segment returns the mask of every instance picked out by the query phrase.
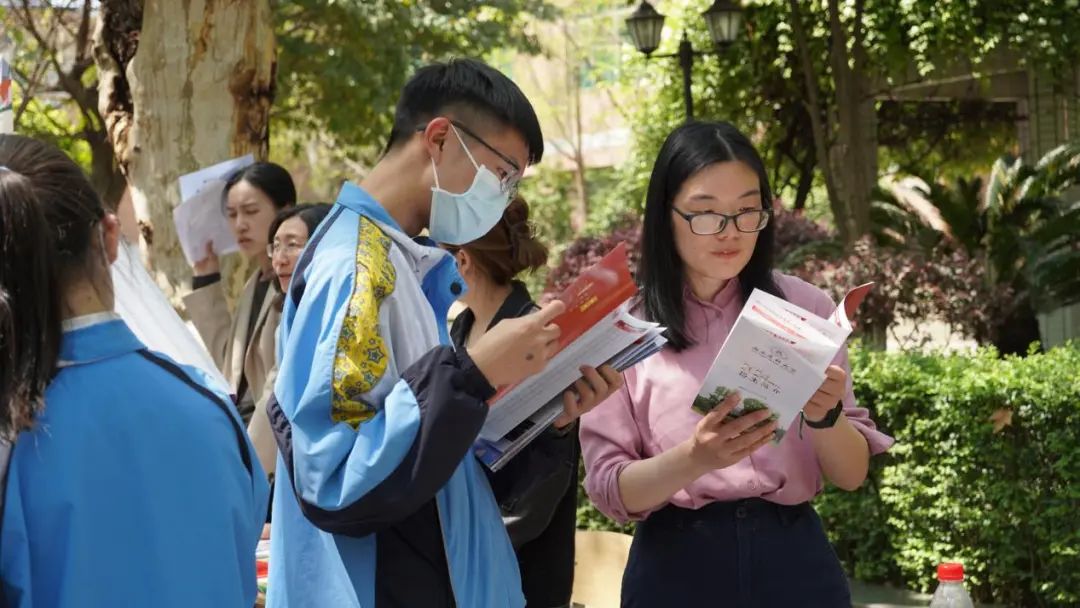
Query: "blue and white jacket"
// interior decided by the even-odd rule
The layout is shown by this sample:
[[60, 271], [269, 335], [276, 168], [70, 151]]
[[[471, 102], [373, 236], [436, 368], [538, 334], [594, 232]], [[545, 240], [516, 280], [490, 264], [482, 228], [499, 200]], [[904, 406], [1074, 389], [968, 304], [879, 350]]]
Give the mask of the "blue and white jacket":
[[486, 477], [470, 450], [488, 413], [485, 401], [495, 392], [464, 351], [457, 352], [450, 346], [445, 314], [464, 288], [452, 256], [429, 243], [418, 243], [404, 233], [382, 207], [361, 188], [346, 183], [332, 212], [312, 237], [298, 263], [286, 300], [279, 333], [279, 376], [268, 410], [280, 450], [274, 500], [268, 600], [269, 608], [406, 606], [418, 608], [452, 606], [474, 608], [519, 607], [524, 605], [516, 559]]
[[59, 370], [46, 391], [44, 408], [31, 430], [20, 433], [12, 451], [5, 492], [0, 549], [0, 578], [3, 582], [1, 605], [13, 608], [225, 607], [251, 608], [257, 596], [254, 552], [266, 517], [268, 484], [230, 398], [201, 372], [147, 349], [117, 315], [101, 314], [72, 320], [62, 338]]

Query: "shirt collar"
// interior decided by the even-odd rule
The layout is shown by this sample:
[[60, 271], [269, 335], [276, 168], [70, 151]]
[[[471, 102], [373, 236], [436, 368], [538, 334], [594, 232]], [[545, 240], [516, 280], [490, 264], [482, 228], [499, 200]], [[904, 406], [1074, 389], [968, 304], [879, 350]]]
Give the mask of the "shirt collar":
[[65, 329], [61, 342], [58, 367], [63, 367], [89, 363], [115, 357], [145, 349], [145, 345], [134, 335], [124, 321], [114, 313], [101, 313], [70, 319], [64, 322]]
[[70, 318], [62, 321], [62, 329], [64, 333], [85, 328], [94, 325], [110, 321], [119, 320], [121, 317], [115, 311], [104, 311]]

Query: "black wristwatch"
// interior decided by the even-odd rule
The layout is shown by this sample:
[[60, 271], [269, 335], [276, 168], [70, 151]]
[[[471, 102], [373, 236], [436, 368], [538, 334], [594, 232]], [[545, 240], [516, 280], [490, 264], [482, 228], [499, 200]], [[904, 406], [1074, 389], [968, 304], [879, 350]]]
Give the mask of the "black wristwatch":
[[807, 419], [803, 415], [803, 420], [807, 426], [816, 429], [825, 429], [832, 428], [836, 424], [843, 409], [843, 404], [841, 400], [835, 407], [828, 411], [828, 413], [820, 420], [815, 422]]

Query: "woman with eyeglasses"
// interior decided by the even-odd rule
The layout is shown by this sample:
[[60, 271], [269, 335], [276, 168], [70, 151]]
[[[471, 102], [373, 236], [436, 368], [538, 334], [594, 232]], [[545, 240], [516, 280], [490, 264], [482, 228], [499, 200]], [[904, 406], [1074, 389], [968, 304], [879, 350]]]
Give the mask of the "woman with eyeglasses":
[[[290, 281], [301, 253], [318, 226], [328, 214], [332, 206], [326, 203], [298, 204], [279, 212], [269, 227], [269, 242], [266, 251], [276, 278], [275, 289], [278, 294], [287, 294]], [[280, 310], [280, 298], [276, 300]]]
[[846, 349], [839, 354], [819, 389], [803, 408], [803, 415], [777, 445], [770, 441], [775, 429], [766, 409], [729, 420], [724, 418], [739, 402], [734, 394], [704, 418], [690, 408], [696, 394], [748, 296], [756, 287], [827, 318], [835, 304], [819, 288], [773, 270], [772, 197], [764, 164], [748, 138], [729, 123], [692, 122], [677, 128], [665, 141], [653, 169], [646, 200], [640, 276], [642, 295], [638, 313], [667, 327], [668, 348], [624, 373], [624, 389], [582, 419], [580, 437], [586, 469], [585, 489], [599, 509], [617, 521], [639, 521], [622, 583], [623, 607], [685, 606], [850, 607], [847, 579], [810, 502], [827, 482], [849, 491], [857, 489], [866, 478], [870, 456], [884, 451], [893, 443], [855, 403]]
[[[320, 223], [329, 213], [331, 205], [323, 203], [313, 204], [301, 204], [284, 208], [271, 222], [268, 232], [268, 243], [265, 253], [271, 265], [273, 276], [272, 283], [276, 296], [272, 297], [265, 327], [275, 333], [279, 322], [284, 300], [288, 295], [289, 284], [302, 251]], [[248, 432], [257, 450], [260, 460], [270, 475], [274, 474], [277, 457], [277, 449], [269, 419], [264, 411], [259, 411], [252, 418], [248, 426]], [[275, 363], [267, 373], [264, 382], [267, 394], [272, 391], [277, 375], [277, 366]], [[276, 352], [263, 353], [273, 361]]]
[[184, 298], [186, 310], [217, 365], [229, 383], [242, 419], [252, 435], [264, 469], [271, 475], [274, 469], [274, 442], [272, 437], [261, 437], [249, 427], [257, 409], [260, 413], [257, 418], [265, 418], [265, 404], [273, 388], [271, 370], [275, 367], [276, 337], [279, 315], [273, 309], [273, 297], [267, 294], [277, 282], [270, 259], [267, 255], [269, 227], [280, 210], [294, 206], [296, 202], [296, 190], [289, 173], [281, 166], [267, 162], [259, 162], [238, 171], [226, 181], [224, 210], [241, 252], [258, 268], [247, 282], [232, 315], [226, 302], [217, 255], [208, 245], [205, 259], [194, 264], [193, 291]]

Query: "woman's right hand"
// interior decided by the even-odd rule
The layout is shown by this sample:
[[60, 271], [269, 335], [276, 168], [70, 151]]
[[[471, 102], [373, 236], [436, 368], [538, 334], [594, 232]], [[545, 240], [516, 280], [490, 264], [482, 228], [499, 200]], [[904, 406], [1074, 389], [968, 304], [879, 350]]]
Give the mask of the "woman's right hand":
[[203, 259], [198, 261], [193, 264], [193, 272], [194, 276], [205, 276], [215, 274], [220, 272], [220, 268], [218, 258], [214, 252], [212, 242], [207, 242], [206, 247], [206, 255]]
[[697, 424], [694, 434], [689, 440], [689, 458], [702, 474], [709, 471], [725, 468], [737, 463], [769, 442], [777, 425], [775, 421], [769, 421], [758, 428], [753, 428], [768, 419], [772, 413], [767, 409], [761, 409], [732, 420], [725, 420], [726, 416], [737, 406], [741, 398], [738, 393], [732, 393], [719, 404]]

